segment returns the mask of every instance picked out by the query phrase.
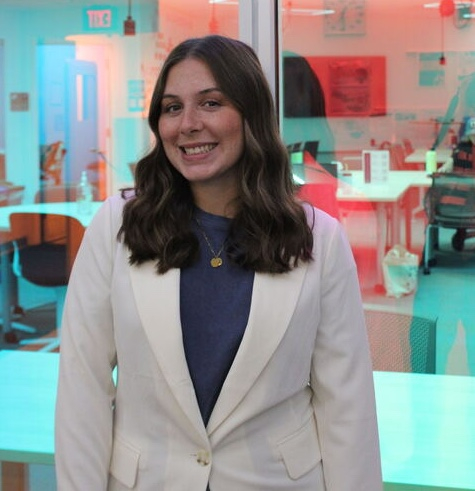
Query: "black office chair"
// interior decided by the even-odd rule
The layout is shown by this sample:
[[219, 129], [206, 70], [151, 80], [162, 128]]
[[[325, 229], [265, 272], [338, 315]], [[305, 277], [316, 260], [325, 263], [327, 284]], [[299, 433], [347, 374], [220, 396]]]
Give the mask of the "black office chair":
[[317, 160], [318, 151], [319, 147], [319, 140], [313, 141], [297, 142], [287, 145], [287, 149], [292, 161], [292, 154], [302, 154], [303, 159], [303, 152], [308, 152], [313, 159]]
[[378, 371], [408, 372], [417, 373], [429, 373], [434, 374], [436, 369], [436, 319], [432, 319], [395, 312], [372, 310], [364, 310], [373, 366], [373, 370]]
[[13, 265], [13, 270], [15, 274], [38, 286], [53, 287], [57, 296], [56, 307], [56, 325], [58, 334], [56, 338], [48, 338], [24, 340], [20, 344], [42, 344], [46, 345], [39, 351], [51, 351], [59, 347], [60, 338], [59, 332], [65, 295], [71, 269], [85, 230], [84, 226], [76, 219], [68, 216], [43, 213], [22, 213], [10, 214], [10, 225], [12, 237], [16, 238]]
[[[10, 265], [13, 248], [11, 241], [10, 233], [6, 231], [0, 231], [0, 281], [7, 283], [10, 293], [2, 298], [2, 317], [0, 317], [0, 325], [4, 323], [3, 317], [6, 317], [5, 311], [8, 309], [10, 313], [9, 316], [20, 316], [24, 313], [22, 309], [18, 304], [18, 291], [16, 279], [11, 274], [11, 270]], [[1, 180], [0, 183], [0, 207], [17, 205], [23, 203], [24, 192], [25, 186], [20, 185], [16, 185], [8, 181]], [[11, 321], [11, 329], [34, 333], [36, 330], [17, 321]], [[13, 331], [9, 330], [3, 334], [5, 341], [9, 343], [17, 343], [17, 336]]]
[[426, 194], [424, 204], [428, 219], [428, 223], [425, 233], [424, 260], [423, 270], [424, 274], [430, 274], [430, 267], [436, 264], [434, 250], [438, 248], [438, 228], [445, 228], [457, 229], [452, 238], [452, 247], [458, 251], [463, 251], [465, 240], [475, 236], [475, 173], [435, 173], [432, 177], [432, 185]]

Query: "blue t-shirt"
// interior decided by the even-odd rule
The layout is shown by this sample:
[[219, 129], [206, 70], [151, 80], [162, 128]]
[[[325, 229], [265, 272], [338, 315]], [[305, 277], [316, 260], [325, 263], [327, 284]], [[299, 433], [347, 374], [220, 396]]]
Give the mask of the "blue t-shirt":
[[224, 217], [213, 215], [197, 209], [194, 217], [199, 221], [200, 227], [193, 219], [193, 227], [200, 244], [200, 257], [197, 263], [181, 270], [180, 287], [180, 312], [185, 355], [204, 423], [207, 424], [224, 382], [240, 344], [248, 321], [255, 272], [246, 270], [232, 263], [223, 251], [221, 255], [224, 264], [215, 268], [210, 264], [213, 254], [203, 234], [203, 230], [216, 254], [220, 250], [228, 235], [231, 220]]

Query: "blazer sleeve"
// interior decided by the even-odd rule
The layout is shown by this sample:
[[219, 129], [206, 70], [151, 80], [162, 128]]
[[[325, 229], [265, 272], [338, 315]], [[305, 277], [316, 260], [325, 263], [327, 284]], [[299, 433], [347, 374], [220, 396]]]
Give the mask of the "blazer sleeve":
[[382, 481], [374, 388], [371, 361], [355, 261], [346, 236], [340, 224], [334, 221], [330, 233], [319, 234], [318, 230], [328, 228], [317, 221], [315, 227], [317, 231], [316, 243], [322, 244], [316, 260], [321, 260], [322, 289], [321, 302], [321, 318], [318, 328], [311, 372], [311, 383], [314, 393], [314, 406], [321, 448], [324, 473], [327, 491], [382, 491]]
[[120, 215], [115, 208], [120, 207], [118, 196], [114, 202], [111, 198], [102, 206], [87, 229], [75, 261], [68, 288], [63, 317], [59, 377], [55, 418], [55, 459], [58, 491], [82, 491], [86, 490], [103, 491], [107, 489], [108, 472], [111, 453], [113, 408], [115, 392], [112, 373], [116, 363], [116, 356], [113, 333], [113, 323], [110, 296], [110, 288], [114, 251], [117, 247], [117, 223]]

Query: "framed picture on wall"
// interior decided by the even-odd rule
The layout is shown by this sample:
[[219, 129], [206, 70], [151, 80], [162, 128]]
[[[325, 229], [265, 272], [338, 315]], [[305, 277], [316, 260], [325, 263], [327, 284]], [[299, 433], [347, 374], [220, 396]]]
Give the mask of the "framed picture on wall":
[[346, 57], [333, 56], [329, 57], [308, 57], [307, 59], [312, 69], [317, 75], [321, 81], [326, 103], [327, 116], [345, 117], [358, 116], [378, 116], [386, 114], [386, 57], [378, 56]]
[[363, 60], [352, 61], [340, 60], [329, 64], [330, 82], [330, 89], [329, 94], [330, 110], [332, 114], [348, 116], [353, 115], [364, 115], [370, 113], [371, 105], [371, 66], [367, 61]]
[[324, 10], [333, 12], [324, 16], [324, 32], [326, 36], [362, 35], [366, 32], [366, 0], [324, 0]]

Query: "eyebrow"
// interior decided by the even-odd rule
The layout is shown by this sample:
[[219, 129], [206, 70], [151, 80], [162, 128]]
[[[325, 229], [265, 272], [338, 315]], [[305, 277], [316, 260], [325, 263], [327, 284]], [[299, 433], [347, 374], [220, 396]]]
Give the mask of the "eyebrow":
[[[204, 95], [213, 92], [218, 92], [222, 93], [222, 91], [220, 88], [216, 87], [209, 87], [211, 88], [204, 89], [198, 92], [198, 95]], [[162, 99], [169, 98], [179, 98], [179, 96], [174, 94], [169, 94], [165, 93], [162, 95]]]

